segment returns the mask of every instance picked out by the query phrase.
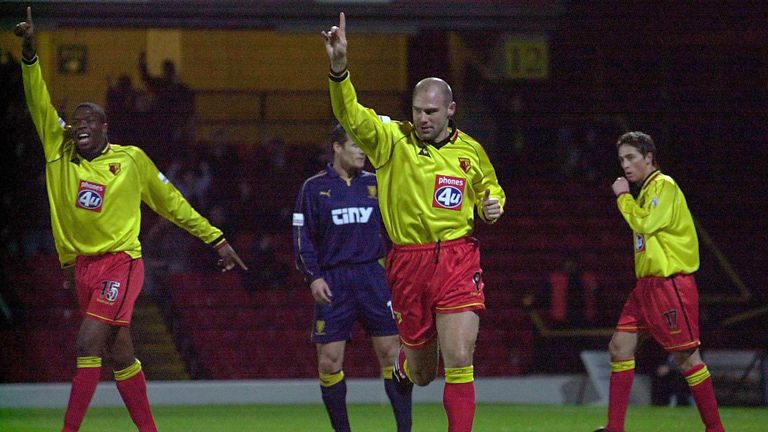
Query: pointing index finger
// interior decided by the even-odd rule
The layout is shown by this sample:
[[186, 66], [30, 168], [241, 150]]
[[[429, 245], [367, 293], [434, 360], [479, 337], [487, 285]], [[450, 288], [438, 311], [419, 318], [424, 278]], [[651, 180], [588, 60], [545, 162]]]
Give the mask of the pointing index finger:
[[340, 12], [339, 19], [339, 29], [343, 32], [345, 32], [346, 23], [345, 20], [345, 14], [344, 12]]
[[27, 14], [26, 21], [27, 23], [31, 25], [32, 23], [32, 17], [31, 8], [29, 5], [26, 10], [26, 16]]

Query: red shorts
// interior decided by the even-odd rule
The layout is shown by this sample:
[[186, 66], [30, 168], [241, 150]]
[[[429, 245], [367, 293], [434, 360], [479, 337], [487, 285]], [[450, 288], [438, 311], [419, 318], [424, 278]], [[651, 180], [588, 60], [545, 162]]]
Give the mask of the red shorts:
[[75, 266], [75, 277], [76, 289], [80, 307], [86, 316], [111, 325], [124, 326], [129, 326], [135, 302], [143, 286], [144, 274], [144, 267], [142, 258], [134, 259], [127, 254], [122, 252], [97, 256], [81, 256], [77, 258]]
[[482, 275], [480, 264], [479, 243], [475, 238], [466, 238], [433, 244], [394, 246], [387, 258], [387, 278], [392, 294], [392, 304], [401, 340], [409, 348], [418, 349], [436, 336], [435, 319], [435, 313], [454, 313], [485, 309]]
[[667, 351], [684, 351], [700, 346], [698, 315], [698, 293], [695, 280], [692, 275], [678, 274], [666, 278], [662, 277], [644, 277], [638, 280], [636, 286], [623, 308], [616, 330], [630, 333], [647, 332]]

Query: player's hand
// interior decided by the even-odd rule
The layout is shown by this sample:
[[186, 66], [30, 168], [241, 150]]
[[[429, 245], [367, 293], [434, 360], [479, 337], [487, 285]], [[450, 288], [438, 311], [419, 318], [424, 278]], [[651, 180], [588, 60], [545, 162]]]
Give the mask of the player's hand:
[[332, 294], [330, 288], [326, 282], [323, 278], [318, 278], [313, 281], [310, 285], [310, 289], [313, 297], [316, 303], [326, 305], [331, 303], [333, 295]]
[[623, 176], [617, 178], [612, 185], [613, 192], [617, 197], [624, 193], [629, 193], [630, 189], [628, 180]]
[[14, 29], [15, 35], [22, 38], [22, 54], [25, 60], [31, 60], [36, 56], [36, 51], [34, 37], [34, 26], [32, 18], [31, 7], [27, 7], [26, 12], [26, 20], [17, 24]]
[[482, 206], [483, 206], [483, 213], [487, 222], [494, 222], [501, 217], [502, 211], [500, 204], [499, 199], [490, 197], [490, 190], [485, 190]]
[[331, 70], [335, 73], [340, 73], [347, 69], [347, 41], [345, 31], [346, 25], [344, 11], [339, 14], [339, 26], [331, 26], [330, 30], [321, 32], [325, 42], [325, 47], [329, 57]]
[[234, 250], [228, 243], [216, 249], [220, 257], [218, 265], [223, 273], [232, 269], [237, 265], [244, 270], [248, 270], [247, 266], [243, 262], [238, 255]]
[[62, 288], [68, 290], [72, 290], [74, 293], [75, 287], [75, 265], [70, 266], [63, 269], [64, 279], [62, 283]]

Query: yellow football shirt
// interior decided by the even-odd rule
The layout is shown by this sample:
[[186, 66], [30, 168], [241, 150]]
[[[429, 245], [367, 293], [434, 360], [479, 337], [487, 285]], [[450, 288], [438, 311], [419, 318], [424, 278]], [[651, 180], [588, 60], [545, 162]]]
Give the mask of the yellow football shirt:
[[619, 196], [617, 200], [619, 210], [633, 231], [635, 260], [635, 271], [638, 278], [646, 276], [656, 276], [665, 277], [680, 273], [690, 274], [699, 269], [699, 253], [698, 240], [693, 220], [683, 193], [671, 177], [655, 171], [644, 182], [637, 199], [626, 193]]
[[483, 219], [482, 202], [484, 192], [490, 189], [490, 197], [499, 199], [502, 209], [505, 203], [505, 194], [498, 182], [495, 171], [483, 147], [474, 139], [456, 128], [448, 143], [439, 148], [420, 140], [416, 135], [410, 122], [391, 121], [358, 103], [355, 90], [347, 73], [341, 80], [329, 79], [329, 87], [334, 114], [350, 136], [368, 156], [376, 170], [379, 187], [379, 198], [384, 224], [393, 242], [400, 245], [421, 244], [452, 240], [470, 235], [474, 228], [474, 209]]
[[212, 225], [193, 208], [158, 169], [144, 151], [134, 146], [108, 144], [102, 154], [89, 161], [78, 156], [75, 141], [65, 138], [64, 123], [51, 103], [47, 87], [42, 77], [40, 62], [36, 60], [31, 64], [22, 63], [24, 87], [27, 104], [36, 129], [43, 144], [46, 164], [46, 179], [51, 215], [52, 230], [60, 262], [64, 266], [72, 265], [77, 255], [96, 255], [119, 252], [125, 252], [135, 259], [141, 256], [139, 237], [141, 218], [140, 206], [142, 201], [159, 214], [207, 243], [215, 244], [223, 239], [221, 231]]

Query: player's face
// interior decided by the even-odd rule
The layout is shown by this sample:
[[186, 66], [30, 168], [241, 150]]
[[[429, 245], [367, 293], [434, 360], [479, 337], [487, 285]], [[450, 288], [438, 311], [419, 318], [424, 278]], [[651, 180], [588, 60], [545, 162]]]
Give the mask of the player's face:
[[618, 148], [618, 158], [625, 176], [627, 180], [633, 183], [641, 183], [653, 172], [655, 168], [652, 163], [652, 153], [647, 153], [644, 158], [638, 149], [625, 143]]
[[107, 125], [99, 114], [86, 106], [81, 106], [76, 109], [73, 115], [71, 124], [78, 151], [83, 156], [87, 158], [93, 157], [101, 151], [106, 142]]
[[366, 157], [363, 151], [348, 137], [342, 145], [334, 145], [337, 152], [338, 158], [342, 168], [347, 171], [356, 171], [361, 170], [364, 166], [366, 161]]
[[415, 128], [416, 134], [421, 140], [436, 142], [445, 139], [448, 134], [448, 130], [449, 118], [455, 113], [455, 102], [446, 100], [445, 96], [435, 87], [430, 87], [414, 93], [412, 104], [413, 123]]

